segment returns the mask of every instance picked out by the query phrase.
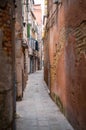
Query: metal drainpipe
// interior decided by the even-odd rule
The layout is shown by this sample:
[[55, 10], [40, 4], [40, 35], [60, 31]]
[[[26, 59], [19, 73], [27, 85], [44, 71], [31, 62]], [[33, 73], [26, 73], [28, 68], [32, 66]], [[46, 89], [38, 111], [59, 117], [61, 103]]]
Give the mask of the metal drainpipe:
[[14, 130], [16, 130], [16, 124], [15, 120], [16, 110], [16, 75], [15, 62], [15, 0], [13, 0], [13, 4], [12, 13], [12, 28], [11, 26], [12, 32], [12, 48], [13, 56], [12, 54], [13, 64], [13, 127], [12, 125], [13, 129]]
[[[16, 82], [16, 78], [15, 65], [15, 56], [13, 56], [13, 65], [14, 63], [13, 68], [13, 130], [16, 130], [15, 115], [16, 115], [16, 86], [17, 86]], [[15, 55], [14, 53], [13, 55]]]
[[13, 85], [13, 89], [14, 87], [13, 92], [13, 100], [14, 98], [13, 105], [14, 109], [13, 120], [13, 130], [16, 130], [16, 124], [15, 120], [16, 112], [16, 75], [14, 71], [13, 78], [14, 82]]

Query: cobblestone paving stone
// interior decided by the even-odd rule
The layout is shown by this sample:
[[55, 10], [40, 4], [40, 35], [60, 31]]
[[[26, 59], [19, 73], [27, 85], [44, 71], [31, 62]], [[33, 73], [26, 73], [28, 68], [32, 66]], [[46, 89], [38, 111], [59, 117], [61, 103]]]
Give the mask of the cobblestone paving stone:
[[60, 111], [56, 104], [53, 102], [48, 93], [48, 91], [45, 82], [43, 80], [43, 71], [38, 71], [33, 74], [29, 75], [29, 78], [26, 89], [25, 90], [23, 100], [21, 102], [17, 102], [17, 112], [18, 116], [16, 120], [16, 124], [17, 130], [75, 130], [72, 127], [61, 112]]

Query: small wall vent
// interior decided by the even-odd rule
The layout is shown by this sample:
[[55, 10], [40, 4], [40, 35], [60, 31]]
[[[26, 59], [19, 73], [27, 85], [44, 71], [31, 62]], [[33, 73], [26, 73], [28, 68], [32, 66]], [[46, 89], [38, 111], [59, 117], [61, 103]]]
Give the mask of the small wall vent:
[[61, 0], [53, 0], [53, 3], [56, 4], [60, 4], [61, 2]]

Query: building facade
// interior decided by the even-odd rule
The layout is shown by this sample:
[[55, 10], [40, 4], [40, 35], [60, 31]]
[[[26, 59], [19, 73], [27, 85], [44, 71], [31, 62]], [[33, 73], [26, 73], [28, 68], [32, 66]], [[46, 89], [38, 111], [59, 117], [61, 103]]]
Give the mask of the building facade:
[[15, 59], [16, 73], [16, 94], [17, 100], [21, 100], [23, 96], [24, 82], [24, 52], [22, 46], [23, 33], [23, 29], [22, 14], [22, 2], [18, 0], [16, 1], [15, 16]]
[[22, 0], [22, 11], [23, 25], [23, 40], [22, 44], [24, 53], [24, 65], [25, 77], [26, 81], [27, 81], [29, 70], [28, 71], [29, 66], [28, 68], [29, 64], [28, 50], [28, 18], [29, 6], [29, 2], [31, 1], [27, 0]]
[[46, 83], [47, 83], [50, 90], [51, 95], [54, 100], [60, 108], [60, 109], [71, 123], [76, 130], [85, 130], [86, 128], [86, 113], [85, 115], [86, 103], [85, 99], [86, 97], [86, 79], [86, 29], [86, 1], [84, 0], [83, 1], [79, 0], [69, 0], [71, 1], [65, 0], [48, 0], [47, 7], [47, 19], [45, 35], [44, 42], [44, 47], [45, 55], [44, 60], [45, 58], [44, 67], [44, 76]]
[[39, 63], [38, 69], [42, 69], [42, 61], [43, 63], [42, 58], [42, 53], [43, 51], [42, 46], [43, 48], [42, 39], [42, 11], [41, 4], [37, 4], [33, 6], [33, 10], [36, 18], [37, 28], [37, 40], [39, 44], [39, 56], [38, 54], [39, 58], [39, 62], [38, 65]]
[[[16, 110], [16, 99], [18, 100], [22, 100], [23, 94], [24, 89], [26, 85], [26, 83], [28, 76], [29, 71], [33, 72], [39, 69], [39, 48], [37, 38], [37, 25], [35, 16], [33, 12], [32, 6], [34, 3], [34, 1], [32, 0], [21, 0], [23, 1], [17, 0], [0, 0], [0, 130], [15, 130], [16, 128], [15, 122]], [[29, 22], [29, 11], [31, 14], [31, 25]], [[32, 52], [30, 55], [30, 48]]]
[[28, 45], [29, 59], [29, 73], [32, 73], [39, 69], [39, 60], [40, 62], [39, 55], [39, 44], [37, 38], [38, 29], [36, 20], [36, 16], [35, 16], [33, 8], [34, 2], [35, 1], [30, 1], [29, 4], [28, 19], [28, 29], [27, 27], [28, 31], [27, 34], [28, 32]]
[[15, 104], [16, 100], [15, 95], [15, 66], [14, 61], [15, 63], [14, 50], [15, 47], [14, 42], [14, 38], [15, 32], [14, 34], [15, 18], [15, 1], [11, 0], [7, 1], [8, 0], [0, 0], [0, 130], [14, 130], [15, 128], [14, 124], [15, 108]]

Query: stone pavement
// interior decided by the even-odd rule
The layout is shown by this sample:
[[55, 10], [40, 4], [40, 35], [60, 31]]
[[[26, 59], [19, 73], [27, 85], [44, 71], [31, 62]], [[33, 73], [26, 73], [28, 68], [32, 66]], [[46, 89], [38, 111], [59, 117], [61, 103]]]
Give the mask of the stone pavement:
[[17, 102], [17, 114], [19, 115], [17, 119], [16, 120], [17, 130], [73, 130], [73, 129], [70, 125], [66, 119], [60, 111], [56, 104], [54, 103], [48, 94], [47, 88], [43, 80], [43, 73], [42, 71], [38, 71], [33, 74], [30, 75], [29, 78], [26, 89], [25, 89], [23, 101], [19, 102]]

